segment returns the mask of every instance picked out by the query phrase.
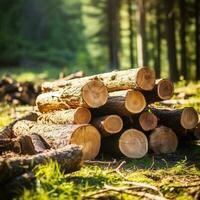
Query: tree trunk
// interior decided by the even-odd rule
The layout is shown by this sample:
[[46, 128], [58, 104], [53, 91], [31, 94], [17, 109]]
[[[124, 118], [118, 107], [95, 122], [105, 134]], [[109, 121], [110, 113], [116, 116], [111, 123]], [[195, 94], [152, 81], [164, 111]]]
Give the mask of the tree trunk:
[[152, 103], [161, 101], [170, 99], [173, 95], [174, 91], [174, 87], [172, 82], [170, 80], [166, 79], [160, 79], [156, 80], [156, 83], [153, 90], [151, 91], [142, 91], [142, 93], [144, 96], [146, 100], [147, 104], [151, 104]]
[[200, 15], [199, 17], [200, 13], [200, 2], [199, 0], [195, 0], [195, 26], [196, 30], [195, 33], [196, 53], [196, 80], [200, 80]]
[[58, 148], [63, 147], [70, 144], [82, 145], [83, 157], [85, 160], [90, 159], [94, 159], [97, 155], [99, 151], [100, 147], [100, 135], [97, 129], [91, 125], [44, 125], [24, 120], [16, 123], [13, 128], [14, 134], [18, 136], [21, 135], [35, 133], [39, 134], [48, 144], [54, 148]]
[[164, 153], [172, 153], [176, 151], [178, 143], [178, 140], [176, 135], [172, 129], [164, 126], [161, 126], [152, 131], [152, 132], [149, 138], [149, 147], [153, 152], [157, 154]]
[[156, 42], [156, 48], [157, 50], [155, 67], [156, 77], [159, 78], [160, 78], [161, 74], [161, 14], [160, 10], [161, 8], [160, 3], [157, 2], [156, 9], [156, 31], [157, 35]]
[[185, 23], [187, 18], [186, 13], [186, 4], [185, 0], [179, 0], [180, 16], [180, 33], [181, 49], [181, 74], [184, 78], [186, 81], [188, 77], [187, 75], [187, 71], [186, 54], [186, 27]]
[[138, 8], [137, 10], [138, 20], [139, 25], [138, 26], [138, 34], [137, 38], [138, 48], [138, 65], [141, 66], [147, 66], [147, 44], [146, 39], [145, 22], [145, 9], [144, 0], [137, 0], [137, 4]]
[[146, 136], [141, 132], [135, 129], [129, 129], [119, 134], [117, 134], [103, 139], [102, 142], [102, 151], [107, 152], [105, 153], [110, 153], [117, 156], [125, 156], [131, 158], [139, 158], [144, 157], [148, 150], [148, 142]]
[[94, 126], [98, 129], [102, 137], [106, 137], [117, 133], [121, 131], [123, 127], [123, 122], [121, 118], [117, 115], [106, 115], [108, 116], [98, 117], [94, 118], [91, 123]]
[[145, 99], [143, 95], [140, 91], [129, 90], [125, 90], [123, 91], [119, 91], [111, 93], [110, 92], [110, 96], [108, 99], [107, 103], [103, 106], [97, 109], [92, 109], [92, 115], [95, 116], [101, 116], [113, 114], [117, 114], [121, 116], [132, 115], [130, 114], [139, 113], [146, 107], [146, 103]]
[[198, 122], [198, 115], [196, 111], [191, 107], [185, 107], [187, 108], [171, 110], [167, 109], [161, 109], [151, 108], [151, 110], [158, 118], [160, 126], [161, 125], [163, 125], [172, 129], [173, 129], [178, 136], [182, 137], [187, 133], [186, 129], [191, 129], [195, 128]]
[[128, 9], [128, 13], [129, 27], [129, 44], [130, 60], [130, 67], [133, 68], [134, 66], [134, 41], [133, 37], [134, 39], [133, 24], [133, 10], [132, 5], [133, 7], [132, 0], [127, 0]]
[[94, 80], [90, 80], [82, 78], [78, 79], [74, 79], [70, 81], [66, 82], [66, 84], [63, 90], [62, 89], [58, 91], [46, 93], [39, 95], [36, 100], [36, 103], [40, 112], [47, 112], [50, 110], [64, 109], [82, 107], [87, 107], [96, 108], [101, 106], [105, 104], [107, 100], [108, 96], [107, 88], [104, 85], [99, 79]]
[[31, 112], [26, 115], [18, 119], [17, 119], [8, 125], [4, 127], [4, 128], [0, 130], [0, 139], [9, 139], [14, 137], [13, 131], [12, 129], [15, 123], [19, 121], [24, 120], [37, 121], [38, 115], [38, 114]]
[[109, 70], [118, 69], [120, 65], [119, 60], [120, 42], [120, 8], [121, 4], [120, 0], [108, 0], [106, 4], [107, 4], [107, 8], [106, 13], [107, 11], [108, 29], [108, 33], [107, 31], [108, 36], [108, 40], [109, 58]]
[[168, 50], [169, 67], [170, 75], [170, 79], [174, 81], [178, 81], [179, 76], [178, 71], [177, 64], [176, 51], [176, 47], [175, 30], [175, 21], [174, 4], [174, 0], [165, 0], [166, 19], [166, 31]]
[[67, 88], [70, 86], [74, 89], [73, 85], [77, 86], [77, 84], [79, 85], [85, 83], [84, 84], [90, 80], [97, 79], [97, 78], [102, 81], [107, 88], [109, 92], [120, 90], [133, 89], [152, 90], [154, 86], [155, 82], [155, 73], [151, 69], [143, 67], [139, 67], [139, 68], [118, 71], [114, 71], [106, 73], [95, 75], [72, 80], [59, 82], [46, 82], [42, 84], [42, 90], [43, 92], [56, 91], [62, 88]]
[[39, 116], [37, 121], [43, 124], [87, 124], [89, 123], [91, 119], [91, 115], [90, 111], [87, 108], [79, 107], [76, 109], [72, 109], [56, 111], [52, 112], [44, 113], [43, 114]]
[[46, 151], [37, 155], [29, 156], [14, 157], [10, 158], [5, 158], [0, 160], [0, 183], [4, 183], [9, 180], [13, 178], [31, 170], [36, 166], [40, 164], [44, 164], [50, 161], [50, 160], [57, 161], [61, 166], [61, 171], [62, 169], [65, 173], [69, 173], [74, 171], [79, 170], [82, 164], [82, 151], [80, 147], [75, 145], [68, 145], [68, 146], [56, 150], [52, 150]]

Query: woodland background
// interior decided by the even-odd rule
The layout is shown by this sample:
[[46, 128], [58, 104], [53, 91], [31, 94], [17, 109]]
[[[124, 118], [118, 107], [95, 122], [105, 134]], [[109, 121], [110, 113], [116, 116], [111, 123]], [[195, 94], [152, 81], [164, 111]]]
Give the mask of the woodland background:
[[157, 77], [169, 76], [174, 81], [181, 79], [189, 80], [200, 79], [200, 0], [82, 0], [0, 0], [0, 68], [8, 72], [8, 67], [18, 69], [22, 67], [30, 70], [39, 69], [45, 66], [47, 71], [54, 67], [64, 70], [67, 73], [81, 69], [88, 73], [94, 73], [119, 69], [123, 69], [141, 66], [149, 66], [155, 69]]

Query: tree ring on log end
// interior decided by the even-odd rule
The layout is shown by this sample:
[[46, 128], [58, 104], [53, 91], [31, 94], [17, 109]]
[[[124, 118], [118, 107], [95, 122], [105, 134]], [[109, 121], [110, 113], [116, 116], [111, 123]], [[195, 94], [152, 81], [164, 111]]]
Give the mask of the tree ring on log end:
[[77, 128], [73, 133], [70, 139], [70, 144], [82, 145], [83, 159], [85, 160], [89, 160], [93, 159], [98, 155], [100, 148], [101, 140], [99, 132], [96, 128], [91, 125], [87, 124], [89, 125], [84, 125]]
[[165, 100], [170, 99], [173, 95], [174, 91], [174, 87], [173, 83], [169, 80], [165, 79], [167, 80], [163, 79], [165, 80], [160, 80], [157, 86], [157, 93], [159, 97], [163, 100]]
[[152, 90], [154, 88], [155, 82], [155, 73], [154, 71], [150, 69], [145, 67], [141, 67], [137, 74], [136, 81], [137, 84], [139, 88], [143, 89], [144, 90]]
[[98, 80], [90, 80], [87, 84], [83, 86], [82, 91], [82, 95], [83, 99], [89, 107], [93, 108], [97, 108], [103, 105], [107, 102], [108, 96], [108, 92], [106, 87], [103, 83], [102, 81]]
[[146, 137], [142, 132], [135, 129], [128, 129], [120, 136], [119, 143], [119, 148], [121, 152], [121, 153], [130, 158], [140, 158], [144, 156], [147, 153], [148, 149], [148, 142]]
[[178, 140], [176, 135], [172, 129], [164, 126], [160, 126], [154, 130], [150, 136], [149, 141], [149, 147], [153, 152], [157, 154], [164, 153], [172, 153], [176, 151], [178, 143]]
[[195, 128], [198, 122], [198, 115], [195, 109], [191, 107], [187, 107], [183, 109], [181, 116], [181, 125], [184, 127], [182, 128], [189, 129]]
[[91, 112], [86, 108], [82, 107], [78, 107], [76, 110], [74, 117], [74, 123], [77, 124], [88, 124], [91, 120]]
[[127, 92], [125, 99], [125, 106], [127, 110], [131, 113], [141, 113], [139, 112], [143, 111], [146, 106], [146, 101], [144, 96], [141, 92], [132, 90], [131, 90]]
[[141, 126], [144, 131], [149, 131], [155, 129], [157, 126], [158, 119], [157, 118], [152, 112], [145, 111], [144, 113], [143, 111], [139, 117], [139, 122]]
[[106, 132], [107, 130], [107, 132], [112, 134], [120, 132], [123, 127], [123, 122], [121, 118], [122, 117], [120, 117], [117, 115], [111, 115], [109, 116], [105, 119], [103, 124], [105, 129]]

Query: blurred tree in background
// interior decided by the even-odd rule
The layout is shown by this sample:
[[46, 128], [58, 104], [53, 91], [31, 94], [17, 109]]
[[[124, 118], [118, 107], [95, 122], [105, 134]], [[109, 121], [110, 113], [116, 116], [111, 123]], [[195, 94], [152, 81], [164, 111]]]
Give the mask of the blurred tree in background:
[[169, 76], [172, 80], [177, 81], [181, 76], [188, 80], [193, 79], [200, 80], [200, 0], [17, 0], [0, 0], [0, 67], [13, 66], [32, 66], [36, 67], [47, 64], [61, 67], [65, 66], [70, 69], [82, 69], [91, 73], [95, 72], [129, 68], [145, 65], [154, 68], [158, 77], [163, 76]]

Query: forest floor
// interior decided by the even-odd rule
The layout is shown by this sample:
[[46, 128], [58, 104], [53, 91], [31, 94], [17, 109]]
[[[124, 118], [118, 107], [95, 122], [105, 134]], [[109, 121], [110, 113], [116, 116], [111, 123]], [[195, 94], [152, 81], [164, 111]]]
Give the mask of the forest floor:
[[[144, 158], [138, 159], [130, 159], [122, 158], [118, 160], [108, 157], [104, 157], [100, 156], [96, 161], [85, 163], [79, 171], [66, 175], [61, 172], [57, 163], [53, 162], [40, 166], [35, 169], [36, 180], [33, 186], [28, 189], [23, 189], [23, 191], [16, 190], [16, 193], [22, 192], [17, 198], [30, 200], [31, 199], [69, 199], [126, 199], [151, 199], [155, 200], [170, 199], [186, 200], [193, 199], [200, 199], [200, 145], [197, 140], [196, 143], [179, 147], [176, 153], [164, 155], [156, 155], [149, 153]], [[177, 84], [175, 99], [188, 99], [181, 105], [177, 105], [177, 107], [188, 106], [194, 106], [200, 113], [200, 104], [193, 100], [198, 100], [200, 96], [200, 84], [190, 83], [188, 87], [184, 87], [186, 82], [182, 81]], [[11, 122], [14, 118], [18, 117], [31, 110], [32, 110], [32, 107], [26, 106], [17, 106], [9, 105], [5, 103], [0, 103], [0, 128]], [[19, 81], [32, 80], [36, 80], [45, 78], [44, 72], [44, 75], [35, 73], [25, 74], [20, 76], [16, 75]]]

